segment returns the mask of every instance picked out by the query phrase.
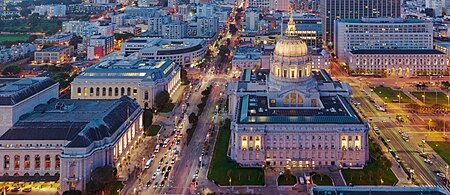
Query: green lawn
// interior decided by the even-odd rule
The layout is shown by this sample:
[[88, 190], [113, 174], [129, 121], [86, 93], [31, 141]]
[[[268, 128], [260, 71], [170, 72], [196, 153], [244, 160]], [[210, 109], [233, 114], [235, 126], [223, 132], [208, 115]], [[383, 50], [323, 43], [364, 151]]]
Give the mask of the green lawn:
[[409, 97], [400, 90], [395, 90], [391, 88], [387, 87], [382, 87], [381, 86], [373, 88], [373, 92], [375, 93], [382, 99], [387, 103], [397, 103], [399, 99], [398, 95], [400, 95], [400, 103], [411, 103], [412, 101]]
[[167, 113], [172, 111], [175, 106], [176, 105], [172, 103], [169, 103], [165, 106], [167, 107], [165, 107], [160, 111], [163, 113]]
[[331, 186], [333, 185], [332, 181], [330, 177], [326, 175], [323, 175], [322, 179], [321, 176], [318, 174], [316, 174], [312, 176], [313, 183], [317, 185], [327, 186]]
[[376, 148], [375, 144], [376, 145], [370, 138], [369, 140], [369, 149], [376, 158], [379, 158], [381, 155], [381, 151], [376, 149], [375, 146]]
[[[412, 95], [422, 102], [423, 102], [423, 95], [425, 95], [425, 101], [426, 105], [432, 105], [436, 104], [436, 92], [411, 92]], [[437, 104], [443, 105], [447, 105], [448, 103], [447, 95], [441, 92], [437, 92]]]
[[27, 34], [0, 34], [0, 43], [6, 41], [24, 41], [29, 40], [27, 39], [31, 36]]
[[49, 20], [41, 19], [37, 21], [37, 22], [34, 26], [30, 26], [30, 25], [27, 20], [8, 20], [0, 21], [0, 31], [15, 32], [45, 32], [43, 33], [51, 32], [55, 32], [62, 28], [61, 27], [60, 22], [57, 20]]
[[240, 167], [237, 163], [233, 161], [227, 156], [227, 152], [230, 135], [230, 121], [231, 120], [227, 119], [224, 125], [220, 128], [216, 143], [214, 148], [214, 152], [210, 167], [208, 173], [208, 179], [214, 182], [223, 186], [227, 186], [230, 185], [229, 180], [229, 176], [231, 173], [231, 184], [236, 186], [239, 185], [264, 185], [264, 172], [262, 168], [248, 168]]
[[296, 184], [297, 182], [296, 176], [292, 175], [289, 176], [291, 177], [286, 177], [286, 175], [280, 175], [277, 180], [278, 181], [278, 185], [281, 186], [286, 185], [291, 186]]
[[435, 152], [439, 154], [446, 162], [448, 164], [450, 164], [450, 142], [430, 142], [430, 141], [426, 143], [433, 148]]
[[[347, 184], [351, 183], [354, 185], [387, 185], [391, 186], [397, 182], [397, 178], [391, 170], [391, 169], [382, 164], [382, 160], [378, 160], [369, 163], [362, 169], [346, 169], [341, 171]], [[381, 184], [381, 179], [383, 180], [383, 184]], [[372, 176], [369, 175], [372, 174]]]
[[159, 125], [151, 125], [150, 132], [149, 136], [153, 136], [157, 135], [161, 128], [161, 126]]
[[119, 194], [118, 191], [122, 190], [124, 186], [125, 185], [121, 184], [123, 183], [118, 181], [114, 183], [113, 187], [110, 192], [110, 195], [117, 195]]

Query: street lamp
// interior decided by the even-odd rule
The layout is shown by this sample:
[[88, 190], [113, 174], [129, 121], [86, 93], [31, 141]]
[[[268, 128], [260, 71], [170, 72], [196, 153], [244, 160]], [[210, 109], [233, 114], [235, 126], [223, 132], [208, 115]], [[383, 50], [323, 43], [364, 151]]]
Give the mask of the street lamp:
[[425, 99], [425, 92], [423, 96], [422, 94], [423, 102], [425, 104], [426, 104]]
[[[447, 107], [450, 107], [450, 96], [448, 95], [446, 96], [448, 101], [447, 102]], [[448, 108], [447, 109], [448, 111]]]
[[431, 123], [432, 119], [429, 119], [429, 125], [428, 123], [429, 129], [429, 136], [431, 132]]

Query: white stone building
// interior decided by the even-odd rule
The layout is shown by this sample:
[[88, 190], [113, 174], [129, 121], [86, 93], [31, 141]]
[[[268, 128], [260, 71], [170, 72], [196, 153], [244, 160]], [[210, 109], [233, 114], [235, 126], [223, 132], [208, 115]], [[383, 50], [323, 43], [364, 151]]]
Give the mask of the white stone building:
[[116, 99], [122, 96], [126, 95], [136, 100], [143, 108], [153, 108], [155, 98], [161, 91], [167, 91], [171, 96], [176, 91], [181, 84], [180, 72], [181, 68], [174, 62], [168, 59], [158, 60], [143, 61], [137, 60], [103, 61], [86, 70], [74, 79], [71, 85], [71, 99]]
[[19, 120], [20, 116], [33, 111], [34, 107], [40, 104], [46, 103], [48, 101], [53, 98], [58, 98], [58, 92], [59, 84], [47, 77], [35, 77], [31, 78], [18, 79], [6, 78], [0, 79], [0, 114], [1, 112], [0, 121], [0, 135], [1, 135]]
[[132, 53], [139, 53], [139, 58], [143, 60], [162, 60], [167, 58], [173, 61], [182, 66], [194, 66], [201, 62], [206, 52], [206, 41], [199, 39], [172, 39], [150, 38], [132, 38], [122, 43], [121, 47], [121, 51], [128, 55]]
[[2, 181], [60, 181], [59, 194], [71, 189], [85, 191], [86, 185], [90, 178], [90, 174], [96, 167], [109, 165], [117, 168], [119, 177], [126, 178], [127, 174], [125, 166], [127, 153], [140, 139], [143, 128], [142, 115], [143, 111], [135, 101], [128, 97], [112, 100], [75, 100], [67, 99], [61, 100], [53, 99], [36, 107], [30, 107], [32, 111], [25, 115], [9, 129], [0, 136], [0, 173]]
[[363, 50], [385, 49], [410, 50], [433, 49], [433, 23], [415, 19], [389, 18], [364, 18], [362, 19], [344, 19], [336, 20], [334, 34], [334, 52], [339, 57], [339, 61], [342, 63], [346, 62], [347, 55], [349, 51], [364, 49]]
[[359, 75], [376, 75], [387, 76], [410, 77], [425, 75], [442, 75], [448, 72], [448, 63], [447, 54], [437, 50], [358, 50], [349, 52], [349, 58], [347, 63], [352, 74]]
[[348, 83], [342, 83], [331, 79], [330, 75], [323, 70], [317, 71], [312, 70], [310, 58], [306, 44], [299, 37], [295, 36], [295, 25], [291, 16], [285, 35], [277, 41], [270, 70], [244, 70], [241, 81], [228, 84], [229, 104], [230, 112], [232, 116], [231, 130], [230, 157], [241, 165], [252, 166], [295, 167], [337, 166], [346, 167], [362, 167], [369, 160], [368, 133], [369, 127], [352, 107], [348, 100], [351, 94], [351, 89]]
[[37, 13], [41, 16], [56, 17], [65, 17], [66, 15], [66, 5], [56, 5], [52, 4], [50, 5], [40, 5], [36, 6], [32, 13]]

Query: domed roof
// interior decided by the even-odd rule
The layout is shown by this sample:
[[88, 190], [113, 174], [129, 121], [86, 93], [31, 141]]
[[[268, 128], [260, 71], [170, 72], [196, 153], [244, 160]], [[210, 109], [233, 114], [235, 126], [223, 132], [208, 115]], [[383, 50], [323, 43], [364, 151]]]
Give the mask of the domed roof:
[[306, 43], [299, 37], [296, 34], [295, 21], [294, 23], [293, 17], [292, 8], [291, 11], [289, 20], [285, 33], [278, 39], [276, 44], [274, 53], [275, 55], [279, 55], [291, 57], [298, 57], [307, 55], [308, 51]]
[[274, 52], [275, 55], [279, 55], [293, 57], [297, 57], [304, 56], [308, 54], [308, 49], [306, 43], [300, 39], [296, 37], [286, 36], [282, 36], [284, 37], [279, 38], [276, 44]]

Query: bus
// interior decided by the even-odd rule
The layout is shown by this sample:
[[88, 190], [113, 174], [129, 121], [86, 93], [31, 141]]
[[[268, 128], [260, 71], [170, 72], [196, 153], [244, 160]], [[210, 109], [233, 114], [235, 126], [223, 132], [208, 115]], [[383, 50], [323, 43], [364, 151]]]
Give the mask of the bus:
[[159, 151], [159, 149], [160, 145], [158, 145], [160, 144], [156, 145], [156, 147], [154, 151], [154, 153], [158, 153]]
[[153, 159], [151, 159], [147, 161], [145, 166], [145, 170], [146, 169], [150, 168], [151, 164], [153, 161]]

